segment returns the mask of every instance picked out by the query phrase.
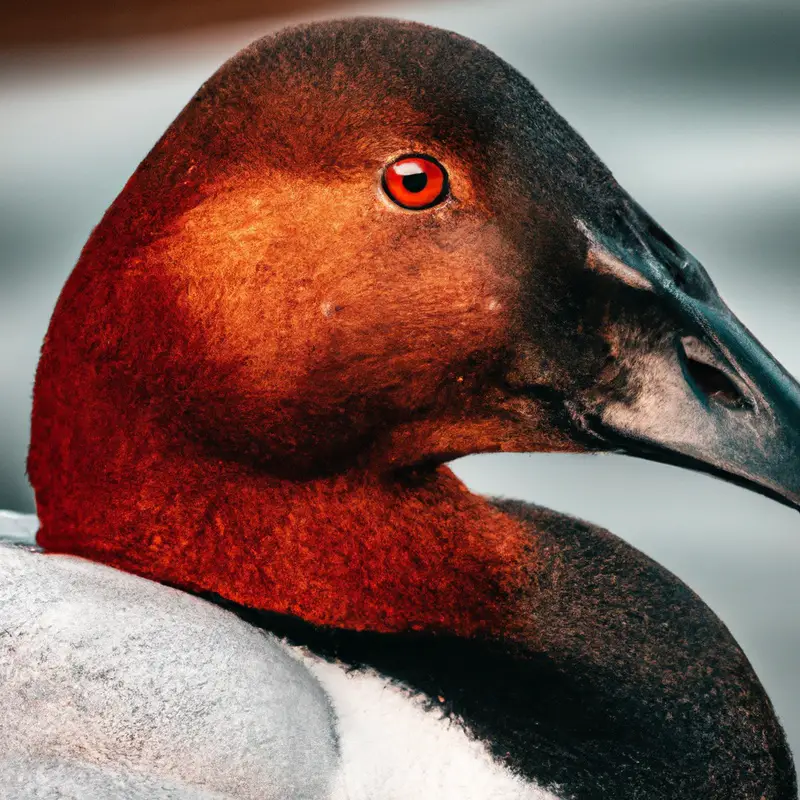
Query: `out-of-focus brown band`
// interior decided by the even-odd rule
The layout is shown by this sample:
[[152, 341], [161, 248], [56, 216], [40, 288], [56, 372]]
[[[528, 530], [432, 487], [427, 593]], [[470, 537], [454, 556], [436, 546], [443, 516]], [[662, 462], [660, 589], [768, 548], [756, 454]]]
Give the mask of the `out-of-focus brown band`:
[[0, 14], [0, 49], [13, 50], [42, 45], [121, 40], [134, 37], [196, 29], [223, 23], [241, 21], [250, 18], [267, 18], [310, 12], [343, 5], [339, 0], [232, 0], [10, 0]]

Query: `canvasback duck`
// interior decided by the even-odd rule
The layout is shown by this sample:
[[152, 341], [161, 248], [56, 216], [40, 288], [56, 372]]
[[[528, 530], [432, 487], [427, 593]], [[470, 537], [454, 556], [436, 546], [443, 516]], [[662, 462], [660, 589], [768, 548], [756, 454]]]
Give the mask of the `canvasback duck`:
[[298, 26], [258, 41], [227, 62], [196, 94], [137, 170], [92, 234], [56, 305], [36, 376], [29, 466], [39, 516], [38, 549], [18, 542], [0, 549], [0, 631], [6, 632], [0, 784], [10, 796], [199, 797], [370, 800], [631, 800], [635, 798], [795, 800], [795, 769], [776, 715], [747, 659], [718, 618], [675, 576], [606, 531], [542, 508], [472, 495], [444, 464], [479, 451], [623, 452], [711, 472], [796, 507], [800, 502], [800, 388], [727, 309], [701, 265], [624, 192], [595, 154], [520, 74], [482, 46], [453, 33], [399, 21], [362, 18]]

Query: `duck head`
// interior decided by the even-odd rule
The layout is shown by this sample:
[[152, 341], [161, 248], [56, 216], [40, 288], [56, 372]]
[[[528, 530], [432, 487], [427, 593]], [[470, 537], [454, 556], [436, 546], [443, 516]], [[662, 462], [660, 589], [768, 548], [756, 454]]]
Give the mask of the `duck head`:
[[[441, 463], [470, 453], [496, 451], [620, 451], [710, 471], [796, 506], [800, 501], [800, 392], [797, 385], [726, 308], [701, 265], [630, 198], [592, 151], [521, 75], [485, 48], [453, 33], [395, 20], [360, 19], [300, 26], [258, 41], [229, 61], [201, 88], [138, 169], [89, 240], [59, 300], [43, 350], [36, 383], [29, 471], [36, 493], [44, 547], [80, 553], [181, 584], [232, 593], [186, 572], [187, 554], [228, 536], [239, 542], [257, 505], [283, 508], [281, 519], [259, 517], [259, 542], [302, 512], [281, 503], [292, 492], [376, 482], [386, 488], [408, 479], [453, 481]], [[321, 500], [310, 515], [330, 522], [334, 513]], [[363, 512], [362, 528], [385, 507]]]

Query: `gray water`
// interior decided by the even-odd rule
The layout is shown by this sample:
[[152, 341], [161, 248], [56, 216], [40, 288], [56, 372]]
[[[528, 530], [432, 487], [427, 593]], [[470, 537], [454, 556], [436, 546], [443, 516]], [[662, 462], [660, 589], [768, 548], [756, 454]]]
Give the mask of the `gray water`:
[[[792, 373], [800, 375], [800, 72], [800, 4], [786, 0], [668, 0], [500, 0], [491, 4], [461, 2], [360, 7], [359, 11], [411, 18], [453, 29], [486, 43], [527, 75], [612, 168], [619, 180], [668, 230], [703, 261], [733, 309]], [[139, 161], [204, 78], [227, 56], [274, 25], [251, 23], [194, 36], [0, 59], [0, 508], [33, 509], [24, 471], [31, 387], [39, 347], [57, 294], [91, 229]], [[616, 457], [492, 455], [463, 459], [455, 468], [474, 490], [530, 500], [581, 516], [608, 527], [676, 572], [718, 612], [743, 646], [773, 698], [795, 747], [800, 753], [800, 584], [800, 516], [784, 507], [715, 480], [663, 466]]]

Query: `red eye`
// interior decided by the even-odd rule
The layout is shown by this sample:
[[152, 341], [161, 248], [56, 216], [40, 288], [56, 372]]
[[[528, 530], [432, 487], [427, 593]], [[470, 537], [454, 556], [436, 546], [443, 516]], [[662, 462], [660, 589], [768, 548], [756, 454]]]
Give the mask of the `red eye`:
[[447, 195], [448, 189], [447, 175], [443, 167], [432, 158], [425, 156], [406, 156], [397, 160], [386, 168], [383, 178], [383, 188], [387, 195], [396, 203], [402, 207], [417, 210], [428, 208], [443, 201]]

